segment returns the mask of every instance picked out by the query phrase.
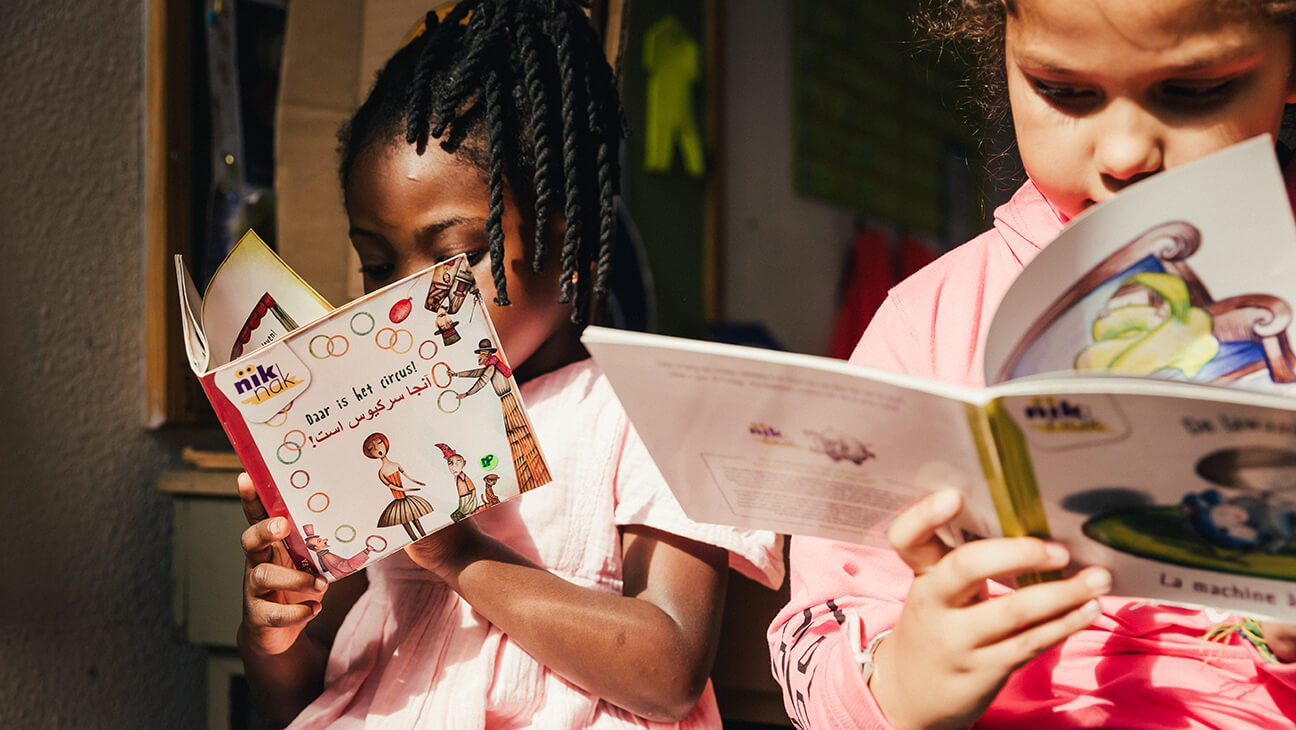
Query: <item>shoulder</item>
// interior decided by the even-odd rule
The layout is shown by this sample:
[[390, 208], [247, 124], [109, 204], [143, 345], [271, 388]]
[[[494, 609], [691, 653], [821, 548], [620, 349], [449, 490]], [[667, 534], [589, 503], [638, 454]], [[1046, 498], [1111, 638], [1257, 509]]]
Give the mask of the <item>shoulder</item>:
[[1010, 201], [996, 210], [994, 227], [950, 251], [891, 289], [888, 296], [870, 324], [851, 359], [858, 364], [968, 384], [980, 382], [979, 361], [980, 346], [1000, 300], [1020, 271], [1062, 228], [1062, 220], [1031, 182], [1024, 184]]

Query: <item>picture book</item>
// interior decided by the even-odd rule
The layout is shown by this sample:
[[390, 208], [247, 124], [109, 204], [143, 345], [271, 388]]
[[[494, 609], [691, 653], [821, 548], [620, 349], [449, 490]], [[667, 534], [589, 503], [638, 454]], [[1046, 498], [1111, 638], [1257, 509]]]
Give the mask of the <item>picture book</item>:
[[284, 544], [300, 569], [335, 581], [439, 529], [550, 481], [549, 472], [465, 256], [450, 259], [335, 309], [306, 284], [251, 231], [232, 250], [200, 297], [181, 257], [176, 256], [185, 344], [190, 363], [269, 515], [288, 518], [293, 530]]
[[985, 537], [1033, 535], [1066, 543], [1074, 558], [1073, 570], [1096, 563], [1112, 569], [1115, 594], [1296, 621], [1296, 406], [1289, 302], [1296, 301], [1296, 228], [1269, 138], [1259, 138], [1151, 178], [1078, 217], [1027, 266], [1003, 298], [989, 330], [984, 360], [987, 388], [965, 388], [869, 369], [826, 358], [597, 328], [587, 329], [582, 340], [606, 374], [648, 450], [687, 513], [696, 520], [885, 546], [885, 527], [900, 510], [937, 488], [958, 487], [967, 509], [943, 538], [952, 543]]

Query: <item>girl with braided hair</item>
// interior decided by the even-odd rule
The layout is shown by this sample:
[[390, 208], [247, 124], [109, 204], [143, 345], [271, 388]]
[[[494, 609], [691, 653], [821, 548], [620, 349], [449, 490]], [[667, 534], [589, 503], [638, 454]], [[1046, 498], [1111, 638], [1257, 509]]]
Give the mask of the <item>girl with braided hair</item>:
[[773, 534], [692, 523], [674, 501], [604, 379], [578, 343], [582, 323], [597, 319], [606, 296], [619, 172], [616, 153], [624, 131], [615, 81], [581, 3], [574, 0], [474, 0], [428, 15], [418, 33], [387, 62], [368, 98], [340, 133], [341, 176], [352, 239], [370, 290], [460, 253], [467, 254], [552, 472], [553, 483], [428, 536], [395, 555], [331, 586], [291, 567], [278, 545], [289, 529], [283, 519], [268, 519], [245, 475], [238, 484], [248, 519], [243, 617], [237, 639], [250, 683], [262, 707], [295, 727], [358, 726], [372, 720], [396, 728], [567, 728], [720, 727], [708, 676], [715, 652], [728, 566], [772, 586], [782, 582], [782, 546]]

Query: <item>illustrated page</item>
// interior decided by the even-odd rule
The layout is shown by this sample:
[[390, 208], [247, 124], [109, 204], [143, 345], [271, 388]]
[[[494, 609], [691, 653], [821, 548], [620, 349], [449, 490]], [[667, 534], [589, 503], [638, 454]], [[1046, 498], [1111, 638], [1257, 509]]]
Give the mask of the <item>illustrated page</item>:
[[1078, 217], [1026, 267], [1000, 303], [987, 340], [985, 363], [987, 384], [1041, 373], [1086, 372], [1152, 376], [1281, 391], [1296, 383], [1296, 362], [1291, 353], [1291, 306], [1296, 300], [1296, 229], [1270, 137], [1259, 137], [1184, 166], [1154, 176]]
[[[1028, 450], [1049, 533], [1068, 546], [1079, 565], [1107, 565], [1114, 573], [1114, 594], [1235, 610], [1246, 614], [1296, 619], [1296, 546], [1292, 542], [1296, 520], [1296, 404], [1284, 398], [1197, 385], [1180, 392], [1126, 379], [1108, 379], [1108, 393], [1063, 392], [1047, 396], [1014, 395], [999, 400], [1018, 426]], [[1211, 397], [1234, 396], [1232, 402]]]
[[835, 360], [589, 327], [583, 340], [606, 374], [655, 462], [687, 513], [694, 520], [882, 545], [884, 527], [900, 510], [927, 493], [946, 486], [961, 488], [968, 497], [969, 517], [954, 536], [999, 533], [969, 421], [969, 405], [957, 398], [970, 392], [955, 389], [933, 392], [921, 389], [919, 381], [879, 372], [876, 380], [861, 377], [862, 369]]
[[253, 232], [249, 231], [231, 251], [213, 276], [203, 297], [201, 320], [210, 351], [209, 368], [215, 368], [251, 352], [328, 313], [332, 308], [314, 289], [304, 282]]
[[320, 572], [334, 580], [431, 532], [550, 481], [549, 473], [523, 408], [511, 370], [494, 333], [465, 258], [460, 256], [348, 305], [214, 374], [216, 388], [238, 408], [279, 492], [262, 500], [282, 499]]

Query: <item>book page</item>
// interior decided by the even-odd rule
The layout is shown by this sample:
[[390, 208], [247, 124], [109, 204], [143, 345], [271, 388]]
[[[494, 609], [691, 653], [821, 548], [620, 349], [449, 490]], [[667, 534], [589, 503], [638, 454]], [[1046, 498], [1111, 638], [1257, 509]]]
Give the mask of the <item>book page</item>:
[[1290, 345], [1291, 305], [1296, 302], [1296, 229], [1271, 140], [1265, 135], [1147, 179], [1079, 216], [1023, 270], [1000, 304], [988, 335], [984, 365], [987, 384], [1042, 373], [1069, 371], [1107, 372], [1239, 385], [1258, 389], [1283, 390], [1296, 380]]
[[610, 381], [638, 433], [688, 516], [697, 521], [883, 545], [885, 526], [900, 510], [931, 491], [945, 487], [960, 487], [967, 497], [969, 518], [958, 534], [999, 534], [963, 397], [975, 400], [977, 393], [864, 369], [837, 360], [590, 327], [582, 339]]
[[1110, 568], [1114, 578], [1113, 594], [1219, 609], [1296, 621], [1296, 546], [1292, 542], [1296, 520], [1296, 400], [1188, 383], [1167, 383], [1160, 389], [1133, 378], [1075, 381], [1047, 395], [1013, 394], [997, 401], [1017, 424], [1029, 455], [1046, 525], [1041, 533], [1068, 545], [1075, 561], [1072, 571], [1093, 563]]
[[202, 304], [201, 322], [209, 347], [208, 369], [217, 367], [243, 356], [328, 313], [332, 308], [324, 299], [302, 280], [253, 232], [249, 231], [231, 251], [209, 282]]

